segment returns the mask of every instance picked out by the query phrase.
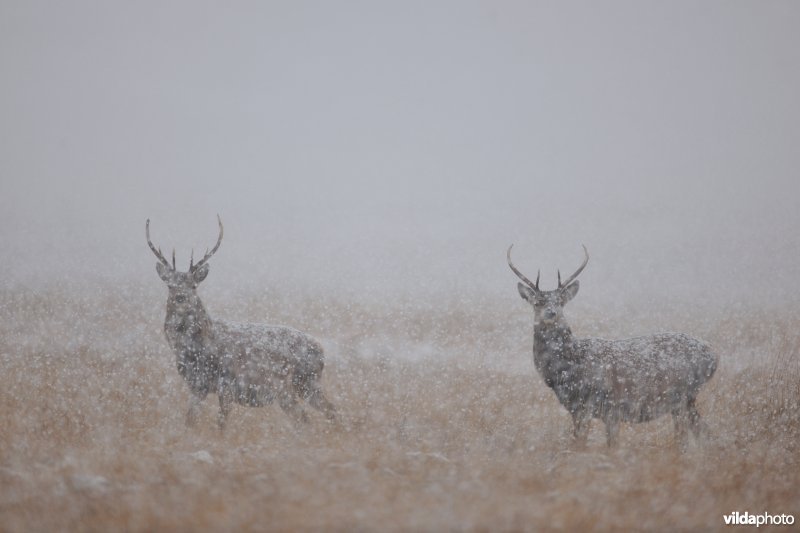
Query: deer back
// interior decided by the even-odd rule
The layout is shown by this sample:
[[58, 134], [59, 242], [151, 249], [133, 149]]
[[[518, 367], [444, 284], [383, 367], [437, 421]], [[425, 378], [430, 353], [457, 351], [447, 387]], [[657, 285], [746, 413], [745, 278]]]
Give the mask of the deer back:
[[590, 382], [603, 389], [596, 395], [605, 399], [603, 409], [616, 409], [623, 420], [645, 421], [669, 412], [687, 398], [695, 396], [700, 387], [712, 376], [716, 368], [716, 359], [707, 344], [683, 334], [666, 333], [613, 341], [598, 339], [577, 339], [573, 345], [573, 356], [583, 361], [583, 371], [591, 375]]

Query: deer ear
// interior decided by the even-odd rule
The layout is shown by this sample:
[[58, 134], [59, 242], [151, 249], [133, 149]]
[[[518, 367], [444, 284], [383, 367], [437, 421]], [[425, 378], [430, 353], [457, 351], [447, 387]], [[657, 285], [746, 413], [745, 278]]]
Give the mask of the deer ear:
[[517, 286], [520, 296], [525, 300], [532, 304], [534, 303], [535, 298], [535, 294], [533, 290], [527, 286], [520, 282]]
[[196, 270], [192, 272], [192, 277], [195, 284], [196, 285], [202, 282], [207, 276], [209, 272], [209, 264], [206, 263]]
[[580, 281], [576, 280], [566, 287], [562, 289], [563, 302], [566, 303], [572, 299], [578, 293], [579, 287], [579, 282]]
[[172, 277], [172, 270], [163, 264], [159, 262], [160, 263], [156, 263], [156, 269], [159, 276], [165, 283], [169, 283]]

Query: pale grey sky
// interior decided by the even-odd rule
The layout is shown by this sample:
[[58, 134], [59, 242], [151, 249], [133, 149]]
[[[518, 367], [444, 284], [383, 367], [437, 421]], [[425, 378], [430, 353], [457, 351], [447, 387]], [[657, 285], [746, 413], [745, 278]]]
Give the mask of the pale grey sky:
[[187, 264], [189, 250], [214, 244], [218, 211], [226, 225], [226, 238], [211, 267], [213, 284], [291, 284], [325, 291], [342, 285], [354, 291], [415, 294], [456, 290], [515, 294], [515, 279], [505, 264], [505, 248], [514, 241], [517, 263], [527, 272], [542, 267], [545, 284], [555, 284], [555, 269], [570, 270], [580, 262], [582, 242], [593, 256], [582, 278], [584, 297], [599, 301], [619, 292], [632, 298], [669, 297], [678, 300], [757, 301], [800, 297], [800, 216], [797, 209], [800, 126], [800, 2], [457, 2], [40, 2], [4, 0], [0, 2], [0, 224], [5, 280], [116, 277], [159, 283], [144, 238], [144, 219], [151, 217], [154, 240]]

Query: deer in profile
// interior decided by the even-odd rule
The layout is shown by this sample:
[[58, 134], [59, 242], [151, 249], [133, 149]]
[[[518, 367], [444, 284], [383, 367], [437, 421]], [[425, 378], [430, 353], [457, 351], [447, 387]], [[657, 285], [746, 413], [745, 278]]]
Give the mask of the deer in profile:
[[196, 263], [191, 258], [188, 272], [176, 270], [174, 250], [171, 265], [150, 239], [149, 218], [146, 223], [147, 243], [158, 260], [155, 269], [168, 288], [168, 294], [164, 329], [167, 341], [175, 356], [178, 371], [189, 387], [191, 395], [186, 421], [189, 426], [195, 426], [201, 403], [209, 393], [217, 394], [219, 402], [218, 426], [223, 430], [233, 402], [250, 407], [266, 406], [276, 399], [281, 408], [297, 421], [306, 422], [308, 417], [298, 400], [303, 399], [331, 420], [336, 419], [335, 408], [325, 397], [318, 383], [324, 366], [323, 347], [310, 335], [286, 326], [259, 324], [240, 324], [212, 319], [206, 310], [196, 290], [209, 273], [208, 261], [220, 247], [223, 236], [223, 225], [218, 215], [219, 235], [215, 247]]
[[677, 439], [682, 450], [686, 447], [689, 428], [696, 437], [701, 431], [700, 416], [696, 407], [696, 398], [701, 387], [715, 372], [718, 360], [707, 344], [684, 334], [665, 333], [620, 340], [575, 337], [564, 317], [563, 308], [577, 294], [579, 287], [578, 276], [588, 264], [589, 256], [584, 245], [585, 258], [578, 270], [562, 283], [559, 270], [557, 289], [549, 291], [539, 289], [539, 273], [533, 283], [515, 267], [511, 260], [511, 245], [507, 252], [508, 266], [523, 281], [517, 285], [520, 296], [532, 306], [534, 311], [534, 329], [533, 358], [536, 369], [571, 415], [575, 440], [581, 446], [586, 444], [591, 418], [600, 418], [605, 426], [608, 447], [616, 446], [620, 422], [639, 423], [649, 421], [666, 414], [672, 414]]

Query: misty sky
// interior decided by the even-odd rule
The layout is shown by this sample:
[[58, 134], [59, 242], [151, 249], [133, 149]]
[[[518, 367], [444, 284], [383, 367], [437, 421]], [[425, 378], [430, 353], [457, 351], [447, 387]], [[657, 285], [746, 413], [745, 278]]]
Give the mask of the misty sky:
[[144, 236], [144, 220], [151, 217], [153, 239], [166, 250], [174, 246], [185, 269], [191, 247], [202, 251], [216, 239], [216, 212], [221, 215], [227, 232], [208, 281], [218, 287], [268, 284], [391, 295], [478, 291], [516, 298], [516, 279], [505, 264], [505, 249], [514, 241], [516, 263], [532, 276], [541, 266], [544, 287], [555, 285], [555, 268], [576, 269], [584, 242], [593, 256], [582, 277], [582, 297], [597, 305], [608, 297], [733, 302], [797, 301], [800, 296], [800, 215], [798, 209], [800, 154], [800, 2], [155, 2], [40, 2], [0, 0], [0, 236], [5, 280], [35, 285], [40, 279], [122, 279], [159, 284]]

